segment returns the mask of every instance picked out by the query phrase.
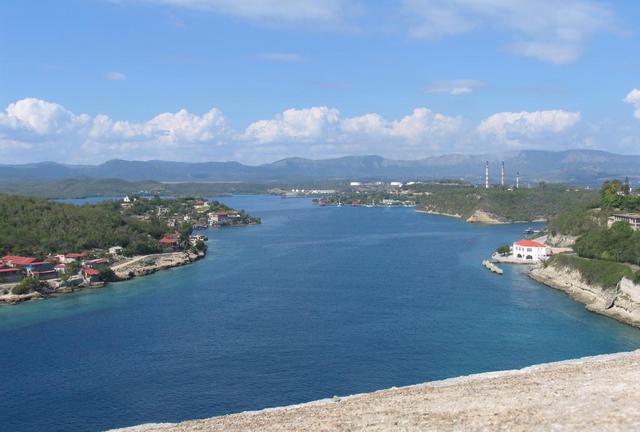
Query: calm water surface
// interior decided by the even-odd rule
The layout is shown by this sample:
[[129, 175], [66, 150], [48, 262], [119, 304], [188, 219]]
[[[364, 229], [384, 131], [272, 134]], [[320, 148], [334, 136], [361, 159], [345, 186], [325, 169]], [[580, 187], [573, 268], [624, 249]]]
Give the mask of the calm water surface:
[[264, 218], [261, 226], [208, 231], [210, 255], [198, 263], [96, 290], [0, 309], [0, 363], [4, 367], [0, 390], [0, 429], [10, 431], [94, 431], [148, 422], [169, 422], [294, 403], [479, 372], [511, 368], [587, 355], [634, 349], [640, 347], [640, 331], [588, 312], [561, 293], [534, 283], [517, 267], [505, 267], [505, 276], [494, 276], [479, 264], [497, 246], [518, 239], [524, 226], [478, 226], [443, 217], [421, 215], [410, 209], [394, 209], [314, 207], [309, 200], [243, 196], [221, 198], [228, 204]]

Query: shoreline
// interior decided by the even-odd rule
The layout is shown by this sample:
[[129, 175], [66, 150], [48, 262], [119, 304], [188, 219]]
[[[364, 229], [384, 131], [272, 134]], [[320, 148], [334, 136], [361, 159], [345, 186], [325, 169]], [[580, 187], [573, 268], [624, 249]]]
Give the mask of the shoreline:
[[44, 300], [83, 290], [94, 289], [100, 289], [105, 287], [112, 283], [122, 282], [133, 278], [146, 276], [164, 270], [190, 264], [206, 257], [206, 252], [193, 253], [186, 251], [175, 252], [136, 256], [125, 262], [110, 267], [119, 279], [111, 282], [101, 282], [88, 285], [83, 284], [73, 287], [65, 287], [57, 289], [45, 294], [37, 291], [25, 294], [19, 295], [12, 294], [0, 295], [0, 305], [15, 305], [32, 300]]
[[584, 282], [579, 272], [550, 266], [545, 267], [539, 266], [528, 271], [528, 276], [540, 284], [563, 292], [577, 302], [583, 304], [588, 311], [603, 315], [625, 324], [635, 327], [640, 329], [640, 286], [635, 284], [629, 279], [623, 278], [614, 289], [601, 287], [596, 285], [590, 285]]
[[573, 431], [598, 430], [635, 430], [640, 424], [640, 350], [628, 352], [598, 355], [534, 365], [519, 369], [480, 373], [402, 387], [284, 406], [174, 423], [147, 424], [110, 430], [113, 432], [158, 432], [241, 431], [256, 430], [278, 432], [293, 430], [322, 431], [377, 431], [398, 430], [411, 431], [434, 430], [569, 430]]
[[416, 208], [415, 212], [424, 214], [442, 216], [454, 218], [462, 220], [468, 223], [482, 225], [502, 225], [517, 224], [538, 223], [542, 223], [546, 222], [546, 219], [538, 218], [531, 220], [509, 220], [499, 216], [494, 215], [483, 210], [475, 210], [469, 217], [465, 218], [464, 216], [457, 213], [450, 213], [427, 209], [423, 207], [424, 208]]

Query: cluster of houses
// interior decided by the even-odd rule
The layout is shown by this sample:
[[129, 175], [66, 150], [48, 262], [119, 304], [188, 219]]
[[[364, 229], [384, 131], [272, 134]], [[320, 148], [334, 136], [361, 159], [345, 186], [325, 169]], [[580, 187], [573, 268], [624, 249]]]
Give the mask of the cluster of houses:
[[107, 258], [101, 258], [87, 259], [86, 253], [66, 253], [52, 256], [44, 260], [32, 257], [9, 255], [0, 258], [0, 283], [17, 283], [25, 277], [31, 277], [38, 280], [45, 281], [55, 279], [59, 279], [63, 274], [68, 273], [68, 269], [73, 262], [79, 264], [73, 267], [79, 269], [77, 274], [71, 276], [70, 278], [79, 283], [93, 284], [98, 282], [99, 268], [107, 266], [111, 263]]
[[[205, 200], [199, 199], [185, 201], [183, 210], [178, 213], [170, 214], [170, 210], [168, 206], [160, 204], [156, 206], [153, 212], [131, 216], [141, 220], [149, 220], [152, 216], [157, 218], [164, 222], [171, 228], [176, 228], [185, 223], [190, 223], [194, 229], [204, 229], [211, 227], [234, 225], [242, 221], [242, 216], [240, 212], [233, 210], [226, 210], [212, 211], [212, 204]], [[125, 197], [120, 205], [124, 209], [129, 209], [133, 207], [136, 198]], [[171, 245], [170, 239], [166, 239], [162, 244]]]

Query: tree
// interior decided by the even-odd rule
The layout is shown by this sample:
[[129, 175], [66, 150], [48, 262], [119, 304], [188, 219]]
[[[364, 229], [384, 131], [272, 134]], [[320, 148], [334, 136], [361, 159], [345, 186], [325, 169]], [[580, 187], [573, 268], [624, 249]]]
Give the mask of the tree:
[[510, 254], [511, 250], [511, 247], [508, 245], [502, 245], [496, 249], [496, 252], [501, 255], [506, 255]]
[[41, 286], [40, 281], [34, 278], [30, 277], [25, 277], [16, 285], [12, 288], [12, 293], [17, 295], [26, 294], [34, 291]]
[[200, 252], [205, 251], [207, 247], [204, 241], [200, 240], [197, 240], [194, 246], [195, 250]]
[[115, 273], [111, 268], [107, 267], [103, 267], [98, 270], [98, 279], [105, 282], [114, 282], [119, 280]]

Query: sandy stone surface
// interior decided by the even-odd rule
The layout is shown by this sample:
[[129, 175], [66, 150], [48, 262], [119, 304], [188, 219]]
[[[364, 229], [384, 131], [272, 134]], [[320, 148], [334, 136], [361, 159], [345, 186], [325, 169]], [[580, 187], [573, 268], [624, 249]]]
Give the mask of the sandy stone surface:
[[151, 424], [120, 430], [128, 432], [263, 431], [509, 431], [623, 431], [640, 430], [640, 350], [535, 366], [519, 370], [481, 374], [336, 399], [323, 400], [306, 404], [224, 416], [173, 424]]

